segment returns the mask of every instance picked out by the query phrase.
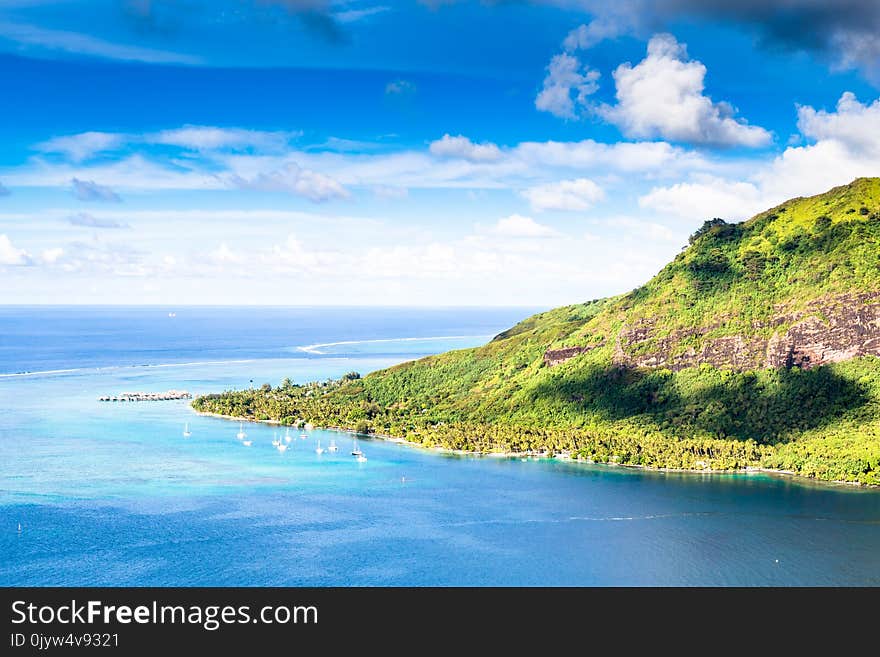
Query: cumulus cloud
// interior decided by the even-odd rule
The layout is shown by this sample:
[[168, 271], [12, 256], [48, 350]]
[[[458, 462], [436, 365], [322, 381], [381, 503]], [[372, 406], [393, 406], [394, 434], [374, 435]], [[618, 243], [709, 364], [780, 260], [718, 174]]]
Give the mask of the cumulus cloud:
[[121, 198], [110, 188], [106, 186], [98, 184], [93, 181], [80, 180], [74, 177], [71, 181], [73, 195], [80, 200], [85, 201], [114, 202], [121, 202]]
[[67, 242], [63, 250], [47, 249], [51, 262], [45, 260], [46, 264], [51, 264], [67, 272], [98, 272], [111, 273], [118, 276], [139, 277], [147, 275], [152, 271], [142, 263], [143, 253], [123, 241], [107, 242], [96, 235], [92, 239]]
[[350, 198], [350, 192], [336, 180], [328, 176], [309, 169], [304, 169], [295, 163], [289, 162], [280, 168], [269, 172], [262, 172], [249, 179], [235, 174], [229, 178], [230, 184], [235, 187], [241, 189], [276, 192], [284, 192], [304, 197], [314, 202], [321, 202], [333, 199], [345, 199]]
[[768, 200], [767, 208], [794, 196], [811, 195], [833, 187], [851, 182], [855, 178], [876, 176], [880, 170], [880, 159], [877, 155], [867, 156], [859, 152], [853, 152], [840, 141], [828, 139], [806, 146], [788, 148], [768, 165], [760, 167], [754, 178]]
[[59, 247], [55, 247], [51, 248], [45, 249], [40, 253], [40, 259], [43, 263], [51, 265], [59, 261], [64, 254], [64, 249]]
[[18, 248], [14, 246], [9, 237], [5, 234], [0, 234], [0, 266], [25, 266], [34, 264], [31, 256], [27, 251]]
[[489, 229], [492, 234], [503, 237], [518, 238], [540, 238], [555, 237], [559, 235], [557, 231], [550, 227], [536, 222], [531, 217], [514, 214], [501, 219]]
[[768, 165], [759, 167], [753, 177], [768, 200], [779, 202], [794, 196], [807, 195], [849, 182], [855, 178], [877, 176], [880, 168], [880, 98], [863, 105], [850, 93], [844, 93], [838, 103], [836, 113], [804, 106], [798, 109], [799, 126], [805, 137], [816, 142], [788, 148]]
[[74, 162], [80, 162], [89, 158], [98, 153], [117, 149], [125, 143], [127, 137], [123, 134], [90, 131], [73, 135], [55, 137], [35, 145], [34, 149], [47, 153], [61, 153]]
[[843, 144], [851, 151], [880, 157], [880, 98], [869, 105], [861, 104], [852, 92], [844, 92], [837, 103], [836, 112], [828, 112], [824, 110], [817, 110], [809, 106], [798, 106], [798, 128], [805, 137], [816, 140], [834, 140]]
[[499, 160], [502, 156], [502, 152], [497, 145], [490, 143], [476, 144], [466, 137], [460, 135], [455, 137], [445, 134], [442, 138], [431, 143], [428, 150], [433, 154], [440, 157], [458, 158], [474, 162], [490, 162]]
[[861, 104], [852, 93], [843, 93], [835, 112], [805, 107], [798, 107], [799, 127], [805, 137], [816, 142], [804, 145], [787, 147], [783, 153], [768, 161], [751, 163], [751, 174], [739, 180], [695, 173], [690, 181], [654, 188], [638, 200], [641, 207], [687, 218], [694, 221], [716, 216], [732, 219], [744, 219], [793, 197], [810, 195], [850, 182], [855, 178], [877, 176], [880, 171], [880, 122], [877, 118], [880, 99], [868, 104]]
[[578, 58], [570, 54], [562, 53], [553, 57], [548, 66], [542, 89], [535, 98], [535, 106], [538, 110], [548, 112], [560, 118], [573, 119], [577, 117], [577, 111], [587, 104], [588, 97], [598, 90], [599, 72], [582, 65]]
[[646, 138], [662, 137], [669, 140], [703, 145], [759, 147], [771, 142], [771, 134], [761, 127], [747, 125], [743, 120], [734, 118], [735, 110], [725, 102], [715, 103], [703, 93], [706, 68], [701, 62], [688, 59], [686, 47], [669, 34], [657, 34], [648, 42], [646, 58], [633, 67], [630, 63], [621, 64], [614, 72], [617, 104], [613, 106], [603, 105], [596, 110], [601, 116], [618, 127], [627, 137]]
[[219, 245], [218, 248], [208, 253], [208, 259], [215, 264], [239, 264], [244, 262], [244, 258], [239, 254], [235, 252], [224, 242]]
[[537, 211], [550, 210], [582, 211], [588, 209], [604, 198], [604, 191], [592, 180], [585, 178], [566, 180], [534, 186], [520, 192], [530, 203], [532, 208]]
[[98, 218], [91, 214], [82, 212], [72, 215], [67, 218], [68, 223], [75, 226], [104, 229], [116, 229], [129, 228], [128, 224], [114, 219], [104, 218]]
[[262, 260], [268, 265], [282, 272], [305, 272], [317, 274], [329, 273], [341, 263], [341, 255], [335, 252], [306, 247], [304, 243], [294, 234], [289, 234], [284, 242], [273, 246], [269, 253], [263, 255]]
[[719, 217], [730, 220], [743, 220], [766, 208], [761, 190], [753, 183], [712, 178], [704, 178], [696, 182], [680, 183], [665, 187], [655, 187], [648, 193], [639, 198], [639, 206], [665, 214], [673, 215], [687, 219], [693, 222], [712, 217]]

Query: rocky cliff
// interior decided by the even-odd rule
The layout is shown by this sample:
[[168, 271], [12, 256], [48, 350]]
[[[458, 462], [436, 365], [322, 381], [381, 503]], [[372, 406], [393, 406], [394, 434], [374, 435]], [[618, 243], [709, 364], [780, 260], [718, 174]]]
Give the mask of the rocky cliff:
[[[675, 371], [705, 363], [721, 368], [729, 368], [739, 371], [750, 369], [799, 367], [804, 369], [866, 355], [880, 356], [880, 292], [847, 294], [828, 299], [813, 301], [800, 311], [786, 312], [784, 306], [775, 308], [778, 313], [767, 322], [757, 323], [751, 335], [731, 335], [702, 339], [700, 329], [685, 329], [674, 331], [663, 337], [655, 337], [655, 322], [648, 320], [620, 329], [616, 339], [613, 360], [615, 364], [633, 367], [663, 367]], [[571, 348], [563, 353], [547, 351], [556, 357], [551, 364], [558, 364], [563, 354], [566, 360], [580, 353]], [[701, 347], [679, 348], [686, 338], [696, 338]], [[763, 337], [767, 324], [775, 329], [769, 337]], [[702, 331], [713, 330], [711, 325]]]

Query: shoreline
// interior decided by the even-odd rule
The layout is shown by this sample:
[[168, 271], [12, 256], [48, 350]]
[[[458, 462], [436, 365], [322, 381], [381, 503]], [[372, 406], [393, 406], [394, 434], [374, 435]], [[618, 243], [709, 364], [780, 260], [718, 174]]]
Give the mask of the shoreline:
[[[790, 478], [799, 482], [864, 489], [874, 489], [880, 486], [844, 480], [827, 480], [804, 476], [791, 471], [750, 466], [734, 470], [695, 469], [658, 467], [635, 464], [624, 464], [611, 462], [599, 463], [590, 460], [558, 456], [546, 456], [529, 452], [485, 452], [470, 450], [458, 450], [442, 447], [428, 447], [422, 444], [399, 437], [379, 433], [361, 434], [347, 428], [336, 426], [314, 426], [313, 429], [328, 430], [360, 436], [364, 436], [427, 451], [463, 456], [474, 456], [484, 458], [539, 458], [569, 463], [638, 469], [650, 472], [678, 473], [690, 475], [705, 475], [764, 474], [780, 478]], [[190, 410], [197, 415], [235, 421], [285, 426], [277, 419], [260, 420], [238, 416], [232, 416], [206, 411], [198, 411], [190, 406]]]

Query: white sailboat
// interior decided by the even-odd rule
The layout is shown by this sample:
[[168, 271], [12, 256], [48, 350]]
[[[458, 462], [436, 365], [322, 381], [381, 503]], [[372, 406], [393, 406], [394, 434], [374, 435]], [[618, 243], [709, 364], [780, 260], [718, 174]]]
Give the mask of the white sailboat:
[[308, 438], [308, 435], [305, 433], [301, 433], [300, 435], [300, 439], [304, 440]]
[[185, 425], [183, 433], [183, 438], [187, 438], [191, 436], [191, 432], [189, 429], [188, 421]]
[[331, 439], [328, 449], [329, 452], [336, 452], [338, 451], [338, 447], [335, 442], [335, 439]]
[[287, 450], [288, 446], [288, 445], [279, 440], [277, 445], [276, 446], [277, 450], [282, 454]]
[[247, 436], [247, 435], [243, 428], [243, 422], [241, 422], [240, 425], [240, 429], [236, 436], [236, 438], [240, 440], [244, 440]]
[[252, 445], [252, 441], [250, 440], [243, 440], [242, 443], [244, 446], [248, 446], [248, 447]]
[[320, 455], [324, 453], [324, 449], [321, 446], [320, 438], [319, 437], [317, 444], [317, 446], [315, 450], [316, 454]]
[[276, 447], [278, 447], [281, 445], [281, 441], [279, 440], [277, 436], [277, 432], [273, 432], [273, 436], [272, 445]]
[[356, 457], [360, 457], [363, 456], [363, 452], [360, 449], [358, 445], [358, 441], [356, 437], [355, 437], [353, 441], [353, 448], [351, 454]]
[[289, 428], [288, 428], [284, 437], [285, 442], [289, 444], [292, 440], [292, 438], [290, 434]]
[[366, 462], [367, 461], [367, 457], [362, 453], [356, 457], [356, 461], [360, 463]]

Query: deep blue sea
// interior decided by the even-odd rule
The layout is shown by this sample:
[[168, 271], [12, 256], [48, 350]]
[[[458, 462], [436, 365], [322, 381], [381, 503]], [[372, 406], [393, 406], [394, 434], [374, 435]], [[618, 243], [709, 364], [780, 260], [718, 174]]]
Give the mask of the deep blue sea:
[[[192, 414], [186, 402], [100, 403], [99, 395], [177, 389], [200, 393], [290, 378], [297, 382], [336, 377], [353, 369], [363, 373], [423, 355], [480, 344], [532, 312], [524, 309], [458, 309], [1, 307], [0, 312], [0, 585], [880, 585], [880, 492], [765, 475], [694, 475], [653, 472], [539, 459], [457, 456], [376, 440], [360, 441], [369, 461], [359, 464], [350, 456], [351, 436], [329, 431], [297, 432], [284, 455], [271, 446], [276, 427], [245, 424], [252, 446], [237, 441], [238, 423]], [[316, 455], [316, 444], [334, 439], [340, 452]], [[187, 421], [193, 435], [182, 436]]]

